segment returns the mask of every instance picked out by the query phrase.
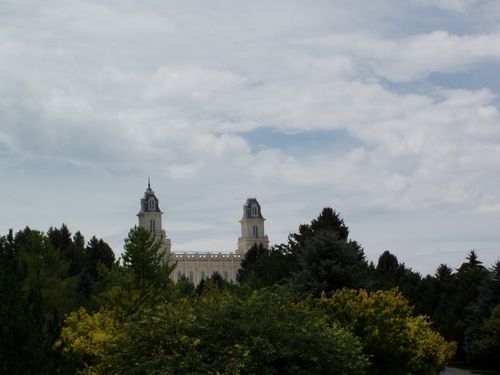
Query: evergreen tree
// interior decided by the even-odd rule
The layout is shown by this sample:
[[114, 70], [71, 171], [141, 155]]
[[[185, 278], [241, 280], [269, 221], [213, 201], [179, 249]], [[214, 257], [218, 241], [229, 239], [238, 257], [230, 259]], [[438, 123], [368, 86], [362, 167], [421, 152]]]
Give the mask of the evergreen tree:
[[379, 279], [378, 285], [379, 289], [388, 289], [392, 288], [397, 285], [400, 279], [401, 275], [400, 276], [401, 270], [400, 265], [396, 256], [392, 254], [388, 251], [384, 251], [380, 256], [376, 268], [376, 273]]
[[246, 254], [241, 264], [240, 269], [237, 274], [237, 280], [240, 284], [254, 289], [258, 289], [278, 283], [282, 282], [292, 274], [298, 268], [295, 255], [290, 253], [288, 245], [276, 245], [267, 250], [260, 246], [253, 246]]
[[311, 294], [318, 296], [324, 291], [331, 295], [336, 289], [346, 288], [359, 288], [364, 286], [368, 272], [368, 266], [364, 256], [363, 249], [354, 241], [348, 241], [338, 237], [338, 232], [334, 231], [330, 232], [325, 231], [321, 231], [313, 237], [308, 238], [304, 243], [304, 245], [298, 249], [297, 254], [299, 270], [293, 277], [293, 284], [298, 292], [302, 294]]
[[74, 234], [73, 239], [73, 241], [74, 245], [83, 250], [85, 246], [85, 241], [84, 237], [80, 231], [78, 231]]
[[161, 241], [157, 240], [147, 229], [140, 227], [133, 227], [125, 240], [123, 258], [123, 266], [115, 264], [102, 282], [107, 287], [97, 298], [97, 303], [108, 308], [118, 308], [124, 316], [139, 312], [145, 306], [152, 306], [165, 301], [172, 292], [171, 287], [170, 274], [175, 266], [163, 263], [164, 254], [161, 250]]
[[478, 347], [477, 342], [483, 334], [486, 319], [490, 317], [495, 306], [500, 305], [500, 261], [497, 261], [488, 271], [488, 275], [483, 280], [478, 287], [478, 295], [476, 300], [469, 309], [470, 313], [465, 331], [464, 344], [468, 360], [479, 366], [486, 366], [486, 364], [477, 362], [479, 358], [485, 358], [477, 354]]
[[[79, 274], [84, 269], [84, 250], [82, 244], [76, 244], [73, 242], [71, 233], [68, 227], [63, 223], [60, 229], [52, 227], [48, 229], [47, 236], [48, 240], [54, 248], [56, 248], [64, 259], [70, 262], [67, 272], [68, 276], [74, 276]], [[79, 231], [78, 234], [74, 238], [81, 242], [83, 237]]]
[[44, 367], [44, 349], [42, 331], [39, 323], [43, 320], [38, 310], [28, 298], [24, 285], [27, 270], [21, 263], [11, 230], [7, 237], [0, 237], [0, 325], [1, 329], [0, 340], [0, 373], [7, 374], [36, 374], [37, 368]]
[[115, 257], [113, 252], [109, 245], [101, 239], [98, 240], [94, 235], [85, 248], [84, 252], [85, 256], [85, 263], [84, 272], [88, 273], [93, 281], [99, 280], [99, 273], [98, 269], [100, 264], [104, 265], [109, 271], [115, 261]]
[[417, 306], [417, 309], [420, 313], [422, 302], [421, 277], [419, 273], [414, 272], [403, 263], [399, 263], [397, 257], [386, 250], [379, 258], [377, 266], [372, 274], [373, 274], [373, 289], [377, 290], [381, 289], [386, 290], [396, 287], [398, 287], [403, 294], [412, 304]]
[[240, 268], [237, 273], [236, 279], [239, 283], [243, 283], [252, 266], [262, 257], [267, 255], [268, 251], [261, 245], [254, 244], [246, 253], [241, 263]]
[[289, 237], [290, 246], [292, 251], [298, 247], [304, 246], [307, 239], [313, 237], [322, 232], [335, 232], [337, 239], [347, 241], [349, 233], [349, 229], [344, 223], [343, 219], [341, 219], [338, 213], [329, 207], [325, 207], [317, 218], [312, 220], [310, 224], [306, 224], [300, 225], [298, 233], [291, 234]]
[[495, 370], [497, 374], [500, 374], [500, 304], [498, 304], [492, 309], [491, 314], [483, 323], [478, 335], [470, 343], [468, 349], [468, 355], [471, 362], [481, 367]]
[[163, 275], [162, 260], [165, 254], [161, 250], [161, 242], [156, 240], [154, 235], [149, 231], [141, 227], [135, 227], [130, 230], [127, 238], [125, 240], [123, 257], [122, 258], [124, 268], [130, 270], [138, 287], [161, 284], [163, 283], [162, 279]]
[[442, 335], [448, 339], [453, 339], [455, 330], [455, 314], [452, 310], [451, 306], [456, 294], [456, 276], [451, 268], [445, 264], [441, 264], [437, 269], [435, 273], [435, 300], [437, 301], [437, 305], [431, 316], [434, 326]]
[[61, 370], [63, 364], [52, 347], [59, 334], [64, 315], [76, 308], [77, 302], [75, 295], [77, 277], [68, 277], [70, 262], [64, 259], [59, 248], [54, 247], [51, 240], [42, 233], [26, 228], [13, 236], [11, 232], [6, 240], [2, 240], [0, 260], [0, 276], [7, 278], [0, 283], [0, 302], [1, 310], [0, 317], [2, 329], [0, 355], [4, 372], [11, 374], [39, 374], [54, 373]]
[[479, 294], [479, 287], [488, 276], [488, 272], [478, 259], [477, 255], [474, 251], [470, 251], [462, 264], [455, 273], [447, 265], [441, 265], [436, 272], [436, 294], [439, 300], [439, 304], [431, 317], [437, 330], [446, 338], [457, 342], [458, 346], [456, 359], [465, 361], [466, 357], [464, 347], [465, 331], [468, 325], [473, 320], [474, 306]]
[[479, 260], [476, 253], [472, 249], [467, 256], [467, 261], [463, 263], [457, 271], [457, 287], [453, 302], [453, 308], [456, 320], [452, 339], [458, 341], [458, 349], [457, 354], [458, 358], [462, 360], [466, 359], [464, 348], [465, 331], [469, 322], [473, 321], [473, 307], [479, 295], [479, 287], [484, 281], [488, 277], [488, 273], [486, 269]]

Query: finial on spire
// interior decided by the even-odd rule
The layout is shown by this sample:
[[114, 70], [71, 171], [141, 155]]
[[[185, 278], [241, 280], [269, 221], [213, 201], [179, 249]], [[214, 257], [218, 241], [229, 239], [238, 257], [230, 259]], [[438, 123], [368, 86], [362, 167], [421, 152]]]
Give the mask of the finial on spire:
[[150, 177], [148, 177], [148, 189], [152, 189], [150, 187]]

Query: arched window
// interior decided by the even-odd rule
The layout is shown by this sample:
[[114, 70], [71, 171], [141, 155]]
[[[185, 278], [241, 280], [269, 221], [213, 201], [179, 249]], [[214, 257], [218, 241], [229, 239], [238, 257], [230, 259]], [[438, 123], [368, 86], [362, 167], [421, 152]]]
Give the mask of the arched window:
[[201, 271], [201, 280], [205, 279], [205, 272], [203, 271]]
[[155, 208], [155, 202], [154, 198], [150, 198], [148, 202], [149, 206], [148, 208], [151, 210], [154, 210]]
[[190, 271], [189, 274], [189, 279], [192, 284], [193, 282], [194, 277], [193, 275], [193, 271]]
[[251, 206], [251, 213], [252, 217], [257, 217], [258, 215], [258, 209], [257, 204], [256, 206], [255, 204]]
[[227, 282], [228, 278], [228, 271], [224, 271], [224, 280], [226, 280]]
[[258, 237], [258, 226], [254, 225], [253, 228], [253, 233], [254, 237]]
[[150, 230], [153, 234], [154, 233], [156, 232], [155, 228], [156, 230], [155, 225], [155, 221], [156, 220], [152, 219], [150, 221]]
[[178, 271], [177, 277], [177, 281], [181, 281], [182, 279], [182, 275], [181, 271]]

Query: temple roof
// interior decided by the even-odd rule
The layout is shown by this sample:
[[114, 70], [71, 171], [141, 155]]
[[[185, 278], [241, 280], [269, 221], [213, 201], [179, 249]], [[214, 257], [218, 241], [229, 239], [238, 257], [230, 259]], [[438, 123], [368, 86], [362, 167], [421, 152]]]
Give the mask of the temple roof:
[[264, 219], [261, 212], [261, 208], [256, 198], [247, 198], [247, 200], [244, 206], [243, 207], [243, 219], [253, 219], [255, 218]]
[[[144, 194], [144, 196], [141, 200], [141, 212], [154, 212], [152, 211], [160, 212], [159, 205], [159, 201], [155, 195], [154, 191], [151, 189], [150, 180], [148, 177], [148, 186]], [[152, 199], [155, 203], [149, 204]]]

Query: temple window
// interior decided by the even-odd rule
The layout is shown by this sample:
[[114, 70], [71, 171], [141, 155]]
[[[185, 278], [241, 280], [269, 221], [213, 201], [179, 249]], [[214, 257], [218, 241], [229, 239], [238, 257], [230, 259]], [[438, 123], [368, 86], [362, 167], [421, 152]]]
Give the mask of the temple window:
[[148, 201], [149, 207], [150, 210], [154, 210], [155, 208], [155, 200], [152, 198]]

